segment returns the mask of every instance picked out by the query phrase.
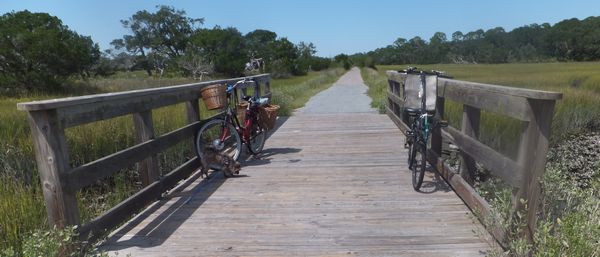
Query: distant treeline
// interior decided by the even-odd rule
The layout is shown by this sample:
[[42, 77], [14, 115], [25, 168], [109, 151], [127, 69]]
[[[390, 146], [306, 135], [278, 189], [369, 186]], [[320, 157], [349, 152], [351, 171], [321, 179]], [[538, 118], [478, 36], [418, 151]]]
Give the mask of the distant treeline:
[[559, 61], [595, 61], [600, 60], [600, 17], [590, 17], [583, 20], [579, 20], [575, 18], [561, 21], [553, 26], [547, 23], [526, 25], [507, 32], [502, 28], [498, 27], [485, 31], [481, 29], [465, 33], [458, 31], [454, 32], [448, 40], [446, 33], [437, 32], [427, 41], [417, 36], [409, 40], [400, 37], [392, 44], [367, 53], [356, 54], [350, 57], [357, 64], [369, 66], [375, 64], [421, 64], [444, 63], [497, 63], [520, 62]]
[[315, 56], [316, 48], [314, 44], [302, 42], [295, 44], [271, 31], [258, 29], [244, 35], [234, 27], [222, 28], [218, 26], [211, 28], [200, 28], [205, 19], [188, 17], [185, 11], [169, 6], [157, 6], [157, 12], [139, 11], [120, 23], [130, 32], [111, 42], [112, 48], [101, 52], [97, 43], [93, 42], [89, 36], [83, 36], [71, 30], [58, 18], [46, 13], [34, 13], [27, 11], [11, 12], [0, 16], [0, 89], [0, 94], [14, 92], [46, 91], [60, 89], [66, 80], [75, 76], [85, 78], [95, 76], [107, 76], [119, 71], [145, 70], [150, 76], [188, 76], [197, 78], [205, 75], [214, 76], [237, 76], [246, 75], [250, 72], [271, 72], [274, 77], [280, 77], [305, 74], [310, 70], [321, 70], [329, 67], [333, 60]]

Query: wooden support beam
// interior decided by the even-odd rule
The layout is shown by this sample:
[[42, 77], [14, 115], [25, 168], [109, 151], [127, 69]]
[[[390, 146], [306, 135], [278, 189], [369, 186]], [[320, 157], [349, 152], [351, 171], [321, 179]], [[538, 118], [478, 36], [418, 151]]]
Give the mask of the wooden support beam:
[[[439, 156], [441, 156], [442, 152], [442, 145], [443, 141], [441, 132], [441, 128], [442, 127], [438, 126], [432, 130], [431, 147], [434, 152]], [[445, 103], [445, 99], [441, 97], [438, 97], [436, 101], [436, 112], [435, 116], [438, 121], [443, 120], [445, 108], [444, 107]]]
[[[480, 109], [467, 105], [463, 105], [463, 112], [462, 117], [461, 132], [466, 135], [475, 139], [478, 140], [479, 136], [480, 116], [481, 112]], [[460, 152], [461, 160], [460, 171], [459, 171], [462, 178], [472, 186], [474, 181], [473, 181], [476, 171], [476, 163], [474, 159], [468, 154], [461, 150]]]
[[83, 165], [72, 170], [65, 176], [66, 186], [71, 192], [92, 184], [98, 180], [109, 176], [120, 169], [137, 162], [145, 159], [147, 156], [156, 154], [165, 150], [180, 142], [193, 136], [196, 131], [206, 122], [210, 121], [212, 118], [191, 124], [177, 130], [168, 133], [157, 138], [131, 147], [118, 152]]
[[[140, 144], [154, 139], [155, 136], [153, 124], [152, 113], [151, 111], [143, 111], [145, 112], [137, 113], [133, 114], [134, 125], [136, 132], [136, 143]], [[158, 179], [160, 175], [160, 171], [156, 154], [152, 154], [142, 161], [138, 163], [138, 171], [140, 175], [142, 184], [145, 187], [149, 185]]]
[[[188, 124], [192, 124], [197, 122], [200, 121], [200, 114], [199, 103], [198, 99], [194, 100], [193, 100], [186, 102], [186, 112]], [[195, 143], [191, 143], [191, 152], [195, 154], [196, 152]]]
[[471, 137], [466, 135], [452, 127], [448, 127], [443, 130], [446, 131], [449, 138], [453, 143], [457, 145], [460, 149], [480, 163], [486, 168], [490, 170], [493, 174], [502, 178], [505, 183], [514, 187], [519, 187], [522, 179], [520, 173], [518, 173], [519, 165], [511, 159], [499, 153], [493, 149]]
[[537, 218], [536, 212], [537, 210], [540, 191], [539, 181], [545, 171], [546, 159], [549, 143], [555, 101], [551, 100], [541, 100], [529, 99], [528, 102], [534, 116], [532, 120], [528, 122], [523, 122], [523, 127], [519, 149], [518, 162], [521, 168], [518, 172], [523, 178], [519, 189], [514, 192], [513, 199], [514, 212], [520, 212], [524, 211], [527, 213], [526, 217], [527, 227], [525, 234], [526, 238], [532, 242]]
[[63, 179], [65, 174], [70, 170], [69, 159], [69, 153], [65, 138], [64, 129], [59, 123], [56, 110], [48, 110], [44, 111], [32, 111], [28, 113], [28, 119], [31, 130], [36, 156], [37, 166], [41, 181], [46, 207], [49, 222], [59, 228], [63, 228], [68, 225], [78, 225], [80, 220], [76, 197], [75, 193], [66, 190], [61, 179]]

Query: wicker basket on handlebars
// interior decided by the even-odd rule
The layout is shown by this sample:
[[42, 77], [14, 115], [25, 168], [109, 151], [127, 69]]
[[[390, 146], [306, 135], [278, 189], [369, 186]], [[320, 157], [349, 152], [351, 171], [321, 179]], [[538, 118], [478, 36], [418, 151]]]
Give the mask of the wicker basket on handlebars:
[[220, 109], [224, 108], [227, 104], [226, 85], [216, 84], [205, 87], [201, 89], [201, 93], [202, 97], [207, 109], [211, 110]]
[[278, 110], [280, 109], [280, 105], [266, 105], [264, 106], [259, 108], [259, 121], [262, 127], [268, 130], [272, 129], [274, 128]]

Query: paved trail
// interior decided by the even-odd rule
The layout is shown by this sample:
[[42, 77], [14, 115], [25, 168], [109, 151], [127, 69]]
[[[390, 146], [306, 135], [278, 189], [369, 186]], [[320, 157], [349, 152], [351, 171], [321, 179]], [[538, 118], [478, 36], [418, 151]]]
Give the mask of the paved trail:
[[320, 114], [343, 113], [377, 113], [377, 109], [371, 108], [370, 104], [372, 100], [366, 93], [368, 88], [364, 83], [358, 68], [354, 67], [340, 78], [333, 86], [328, 89], [321, 92], [313, 97], [307, 102], [306, 106], [297, 110], [296, 114]]

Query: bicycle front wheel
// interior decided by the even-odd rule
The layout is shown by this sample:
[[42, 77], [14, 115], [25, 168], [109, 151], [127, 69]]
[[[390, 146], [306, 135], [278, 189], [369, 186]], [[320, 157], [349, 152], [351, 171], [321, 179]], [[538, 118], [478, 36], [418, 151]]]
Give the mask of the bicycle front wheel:
[[248, 148], [249, 150], [252, 154], [256, 154], [260, 153], [263, 149], [265, 143], [266, 137], [266, 131], [255, 119], [252, 123], [250, 132], [247, 144], [248, 144]]
[[426, 154], [426, 148], [422, 145], [417, 142], [413, 142], [412, 146], [413, 150], [411, 152], [411, 162], [409, 166], [412, 172], [412, 183], [414, 190], [419, 191], [423, 181], [426, 168], [427, 161]]
[[407, 135], [405, 141], [406, 139], [408, 146], [409, 144], [408, 152], [408, 156], [407, 161], [410, 169], [412, 170], [412, 163], [415, 156], [416, 148], [415, 150], [416, 145], [414, 142], [414, 137], [413, 135], [409, 135], [408, 137]]
[[203, 158], [204, 149], [211, 147], [226, 155], [230, 156], [232, 159], [237, 161], [240, 155], [241, 149], [241, 141], [240, 136], [233, 125], [221, 119], [214, 119], [203, 125], [197, 133], [195, 137], [195, 144], [196, 152], [199, 158]]

